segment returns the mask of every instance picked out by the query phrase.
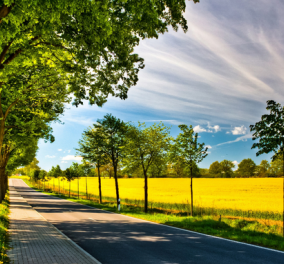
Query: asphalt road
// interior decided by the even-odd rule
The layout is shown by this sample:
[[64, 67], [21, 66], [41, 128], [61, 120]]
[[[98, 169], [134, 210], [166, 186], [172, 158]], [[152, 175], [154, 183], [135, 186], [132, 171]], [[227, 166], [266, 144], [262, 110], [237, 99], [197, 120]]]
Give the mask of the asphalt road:
[[30, 205], [34, 207], [39, 213], [80, 246], [103, 264], [143, 264], [147, 263], [160, 264], [206, 263], [231, 264], [242, 264], [246, 263], [265, 264], [275, 263], [276, 264], [284, 263], [284, 253], [267, 249], [203, 235], [192, 232], [165, 226], [92, 208], [40, 193], [35, 191], [29, 187], [21, 180], [13, 179], [12, 182], [16, 189]]

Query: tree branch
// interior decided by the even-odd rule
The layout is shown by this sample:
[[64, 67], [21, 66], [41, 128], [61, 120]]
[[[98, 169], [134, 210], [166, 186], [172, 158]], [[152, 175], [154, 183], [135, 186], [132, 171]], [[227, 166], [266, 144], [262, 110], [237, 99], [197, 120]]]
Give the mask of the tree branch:
[[[21, 48], [17, 50], [6, 59], [3, 64], [7, 65], [20, 54], [23, 50]], [[28, 43], [31, 44], [36, 40], [40, 38], [40, 36], [35, 36], [37, 37], [32, 38], [30, 42]], [[0, 68], [3, 68], [3, 65], [1, 65], [2, 67]]]
[[23, 129], [17, 126], [11, 125], [4, 128], [7, 129], [7, 130], [11, 128], [15, 128], [20, 130]]
[[4, 48], [1, 54], [0, 55], [0, 65], [4, 59], [5, 56], [7, 52], [13, 41], [13, 40], [9, 42]]
[[12, 8], [15, 4], [14, 2], [12, 5], [8, 7], [8, 6], [4, 4], [4, 5], [1, 6], [0, 11], [0, 24], [2, 21], [2, 19], [6, 17], [10, 12]]
[[19, 99], [18, 99], [11, 104], [9, 106], [6, 111], [4, 117], [4, 121], [6, 119], [12, 107], [18, 103]]
[[[23, 51], [22, 49], [18, 49], [17, 51], [12, 54], [5, 60], [3, 64], [4, 64], [7, 65], [16, 57]], [[3, 67], [3, 66], [2, 64], [2, 69]]]
[[[0, 116], [2, 119], [4, 115], [2, 105], [2, 99], [1, 101], [2, 97], [2, 91], [1, 89], [0, 96]], [[0, 89], [2, 87], [2, 83], [0, 83]]]

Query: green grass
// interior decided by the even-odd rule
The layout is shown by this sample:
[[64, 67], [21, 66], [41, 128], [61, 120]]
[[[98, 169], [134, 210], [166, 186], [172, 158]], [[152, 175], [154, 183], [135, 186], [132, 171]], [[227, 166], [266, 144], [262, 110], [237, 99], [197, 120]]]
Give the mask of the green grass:
[[[243, 242], [257, 245], [279, 250], [284, 251], [284, 239], [281, 235], [283, 231], [282, 227], [275, 225], [268, 225], [262, 224], [255, 220], [250, 221], [242, 219], [230, 219], [222, 217], [211, 215], [201, 215], [192, 217], [185, 215], [165, 212], [161, 214], [161, 210], [150, 208], [149, 213], [144, 213], [141, 208], [141, 207], [133, 205], [121, 205], [121, 212], [117, 212], [116, 204], [111, 202], [105, 202], [101, 205], [96, 201], [92, 201], [83, 199], [69, 198], [63, 195], [60, 196], [54, 193], [47, 193], [47, 194], [66, 199], [71, 201], [105, 210], [117, 213], [162, 224], [185, 229], [197, 232]], [[30, 182], [26, 180], [27, 184], [37, 190], [39, 190], [32, 186]]]
[[9, 212], [9, 193], [7, 193], [5, 198], [0, 206], [0, 247], [1, 245], [0, 252], [0, 263], [9, 263], [9, 259], [6, 253], [6, 252], [10, 247], [9, 248], [8, 234], [7, 232], [9, 224], [9, 220], [8, 216]]

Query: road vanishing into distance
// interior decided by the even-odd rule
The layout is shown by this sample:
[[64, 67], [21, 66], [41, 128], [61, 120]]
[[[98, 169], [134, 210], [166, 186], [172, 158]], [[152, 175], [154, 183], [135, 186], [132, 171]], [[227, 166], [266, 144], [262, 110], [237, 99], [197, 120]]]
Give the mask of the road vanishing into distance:
[[284, 263], [284, 253], [277, 251], [227, 240], [204, 235], [180, 229], [157, 224], [89, 207], [40, 193], [27, 186], [21, 179], [11, 179], [10, 182], [27, 202], [45, 218], [73, 241], [103, 264], [145, 264], [149, 263], [158, 264], [212, 263], [216, 264], [244, 264], [249, 263], [262, 264], [279, 264]]

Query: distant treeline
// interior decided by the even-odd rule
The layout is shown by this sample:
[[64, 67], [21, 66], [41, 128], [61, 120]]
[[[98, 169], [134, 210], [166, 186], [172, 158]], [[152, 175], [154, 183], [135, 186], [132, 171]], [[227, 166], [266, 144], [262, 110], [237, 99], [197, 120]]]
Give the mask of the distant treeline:
[[[262, 160], [260, 164], [256, 165], [254, 161], [248, 158], [241, 161], [238, 166], [238, 169], [234, 171], [235, 165], [232, 161], [224, 160], [220, 162], [216, 161], [210, 165], [209, 169], [197, 167], [195, 164], [193, 172], [195, 178], [237, 178], [260, 177], [282, 177], [282, 161], [280, 158], [270, 163], [266, 160]], [[180, 164], [175, 163], [174, 165], [160, 162], [151, 167], [148, 177], [153, 178], [186, 178], [190, 177], [189, 171]], [[38, 165], [37, 159], [35, 158], [32, 163], [25, 167], [16, 170], [13, 174], [27, 175], [39, 179], [46, 176], [53, 177], [55, 166], [48, 172], [43, 171]], [[118, 178], [143, 178], [143, 171], [137, 167], [136, 170], [130, 170], [126, 167], [124, 168], [118, 167]], [[97, 169], [89, 164], [76, 164], [71, 166], [82, 172], [77, 175], [83, 176], [94, 177], [98, 177]], [[100, 168], [102, 178], [114, 178], [114, 173], [113, 168], [111, 163], [107, 164]], [[58, 174], [62, 176], [66, 176], [66, 170], [61, 170], [58, 164], [59, 170]]]

